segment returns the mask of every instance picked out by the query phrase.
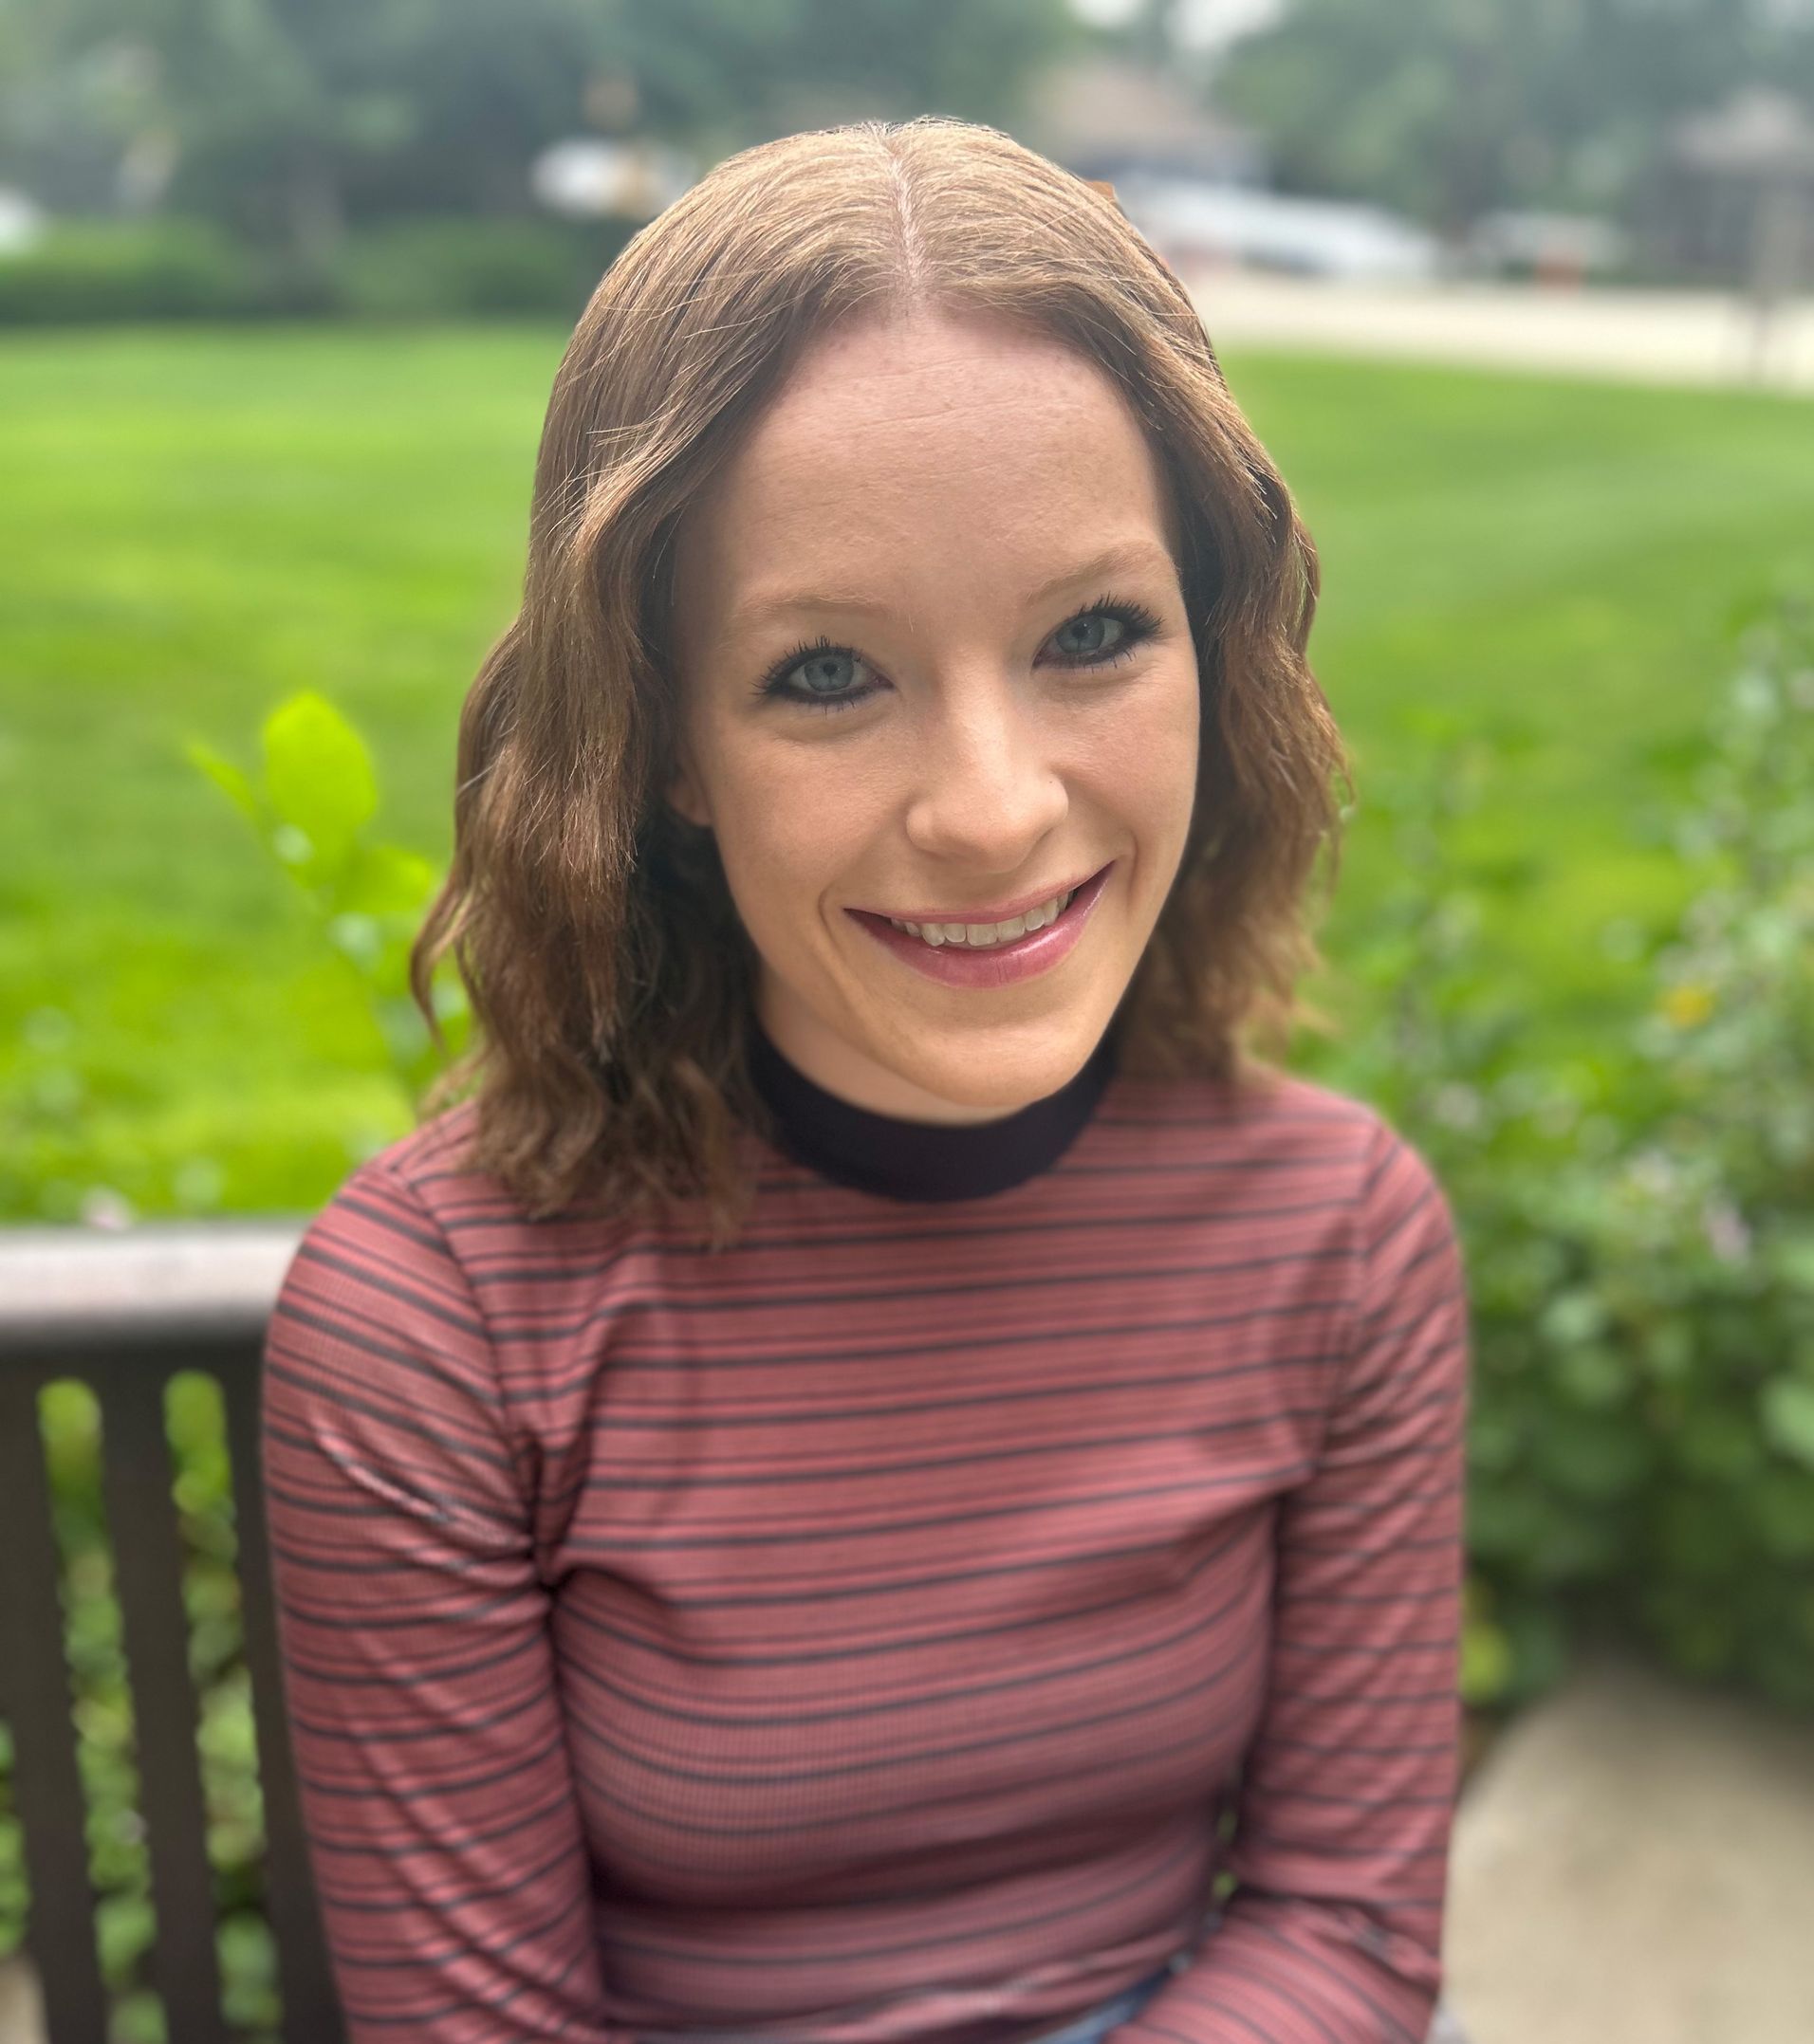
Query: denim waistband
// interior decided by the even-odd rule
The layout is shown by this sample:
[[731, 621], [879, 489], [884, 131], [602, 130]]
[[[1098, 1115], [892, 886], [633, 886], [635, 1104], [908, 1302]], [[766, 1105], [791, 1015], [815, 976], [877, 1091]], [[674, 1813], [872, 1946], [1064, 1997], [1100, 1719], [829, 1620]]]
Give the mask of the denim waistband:
[[1096, 2044], [1109, 2030], [1130, 2019], [1163, 1984], [1189, 1964], [1190, 1953], [1177, 1953], [1152, 1973], [1096, 2008], [1052, 2031], [1023, 2040], [1023, 2044]]
[[[1129, 2019], [1169, 1979], [1191, 1963], [1191, 1952], [1176, 1953], [1143, 1979], [1095, 2008], [1055, 2029], [1024, 2040], [1022, 2044], [1098, 2044], [1107, 2031]], [[708, 2034], [712, 2044], [746, 2044], [746, 2040], [754, 2040], [755, 2033], [724, 2032]], [[663, 2044], [663, 2040], [651, 2036], [637, 2037], [634, 2044]], [[680, 2044], [693, 2044], [693, 2039], [682, 2039]]]

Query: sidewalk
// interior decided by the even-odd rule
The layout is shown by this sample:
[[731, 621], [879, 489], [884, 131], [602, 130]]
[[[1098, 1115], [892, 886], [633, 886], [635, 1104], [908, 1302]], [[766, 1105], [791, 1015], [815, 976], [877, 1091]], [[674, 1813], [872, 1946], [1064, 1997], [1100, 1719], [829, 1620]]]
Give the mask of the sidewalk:
[[1809, 2044], [1814, 2023], [1814, 1725], [1747, 1700], [1692, 1685], [1612, 1653], [1585, 1654], [1563, 1688], [1517, 1719], [1492, 1745], [1461, 1799], [1452, 1849], [1444, 1944], [1445, 1994], [1473, 2044]]
[[1252, 346], [1470, 364], [1670, 384], [1747, 386], [1814, 395], [1814, 296], [1781, 306], [1761, 338], [1754, 316], [1743, 303], [1719, 294], [1598, 288], [1564, 289], [1489, 283], [1453, 283], [1384, 286], [1313, 281], [1244, 271], [1197, 269], [1182, 271], [1217, 349]]

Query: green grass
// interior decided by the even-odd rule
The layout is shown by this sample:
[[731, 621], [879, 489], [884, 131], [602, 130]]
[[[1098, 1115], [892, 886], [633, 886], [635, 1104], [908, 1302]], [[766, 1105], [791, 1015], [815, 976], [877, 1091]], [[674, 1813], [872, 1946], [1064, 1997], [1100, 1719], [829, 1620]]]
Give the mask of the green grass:
[[[348, 1169], [347, 1135], [400, 1133], [409, 1115], [378, 1067], [369, 1022], [234, 815], [182, 758], [192, 734], [249, 761], [263, 714], [303, 685], [329, 693], [372, 739], [385, 791], [383, 835], [445, 858], [458, 706], [482, 654], [511, 612], [520, 580], [534, 440], [565, 334], [544, 327], [472, 329], [153, 330], [7, 339], [0, 353], [0, 1217], [73, 1214], [98, 1169], [142, 1212], [304, 1206], [323, 1199]], [[1556, 1036], [1587, 1033], [1626, 996], [1604, 926], [1668, 913], [1682, 881], [1652, 838], [1655, 819], [1685, 794], [1693, 751], [1731, 664], [1726, 625], [1735, 600], [1805, 573], [1814, 535], [1814, 407], [1788, 397], [1636, 388], [1306, 359], [1235, 356], [1230, 381], [1295, 490], [1323, 556], [1324, 596], [1311, 653], [1357, 759], [1360, 804], [1326, 942], [1332, 956], [1392, 879], [1390, 837], [1366, 807], [1370, 777], [1424, 752], [1429, 711], [1528, 740], [1496, 747], [1463, 840], [1471, 852], [1537, 861], [1540, 878], [1491, 928], [1493, 954], [1541, 985]]]

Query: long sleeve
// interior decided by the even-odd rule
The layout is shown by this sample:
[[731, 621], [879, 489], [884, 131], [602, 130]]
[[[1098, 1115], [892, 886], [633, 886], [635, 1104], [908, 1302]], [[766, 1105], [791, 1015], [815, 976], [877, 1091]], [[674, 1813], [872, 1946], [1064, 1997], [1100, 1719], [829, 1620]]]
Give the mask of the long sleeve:
[[412, 1188], [378, 1161], [359, 1169], [310, 1225], [284, 1281], [265, 1344], [262, 1448], [287, 1705], [326, 1940], [352, 2044], [507, 2044], [559, 2036], [570, 2044], [626, 2044], [604, 2021], [589, 1884], [529, 1524], [533, 1452], [512, 1439], [483, 1314], [442, 1230]]
[[1452, 1212], [1426, 1161], [1384, 1124], [1373, 1145], [1356, 1212], [1360, 1260], [1348, 1351], [1314, 1474], [1283, 1500], [1277, 1526], [1273, 1643], [1265, 1716], [1245, 1759], [1229, 1868], [1238, 1880], [1208, 1942], [1113, 2037], [1134, 2044], [1423, 2044], [1438, 1994], [1447, 1860], [1458, 1771], [1458, 1648], [1470, 1342], [1464, 1278]]

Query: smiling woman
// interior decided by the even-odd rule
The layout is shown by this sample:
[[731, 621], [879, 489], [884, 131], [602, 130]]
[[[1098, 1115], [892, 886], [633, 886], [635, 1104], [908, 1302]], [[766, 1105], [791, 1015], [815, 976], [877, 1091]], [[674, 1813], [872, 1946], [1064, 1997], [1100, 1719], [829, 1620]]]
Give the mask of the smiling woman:
[[266, 1353], [264, 1461], [293, 1734], [326, 1932], [357, 2043], [927, 2044], [1358, 2044], [1434, 2036], [1456, 1746], [1467, 1304], [1451, 1210], [1422, 1158], [1374, 1112], [1270, 1064], [1313, 951], [1302, 897], [1335, 828], [1342, 746], [1305, 662], [1315, 557], [1180, 288], [1103, 195], [990, 130], [929, 120], [799, 136], [730, 159], [637, 237], [600, 285], [558, 372], [538, 463], [523, 608], [480, 672], [462, 718], [454, 866], [416, 947], [416, 996], [452, 948], [479, 1028], [420, 1128], [361, 1167], [309, 1226], [275, 1307]]
[[[1106, 196], [990, 129], [931, 120], [805, 134], [729, 159], [635, 239], [599, 285], [557, 373], [538, 460], [524, 605], [475, 682], [462, 720], [454, 868], [416, 947], [416, 995], [432, 1025], [431, 972], [452, 948], [469, 984], [477, 1032], [430, 1105], [472, 1094], [475, 1150], [536, 1210], [663, 1211], [690, 1199], [721, 1244], [749, 1211], [739, 1132], [767, 1125], [747, 1072], [750, 1016], [865, 1102], [945, 1120], [1009, 1110], [1055, 1087], [1116, 1015], [1123, 1070], [1231, 1077], [1288, 1039], [1296, 981], [1317, 962], [1303, 898], [1320, 852], [1334, 878], [1344, 748], [1304, 655], [1315, 601], [1316, 559], [1282, 481], [1230, 395], [1191, 299]], [[984, 980], [981, 1000], [938, 1000], [842, 924], [845, 908], [953, 924], [1080, 882], [1109, 863], [1107, 899], [1061, 975]]]
[[987, 1118], [1054, 1092], [1080, 1068], [1112, 1020], [1172, 888], [1189, 830], [1197, 772], [1199, 674], [1164, 475], [1136, 414], [1109, 378], [1069, 346], [992, 317], [953, 317], [913, 307], [849, 320], [807, 352], [680, 526], [676, 568], [674, 645], [682, 706], [674, 806], [712, 837], [756, 959], [755, 1011], [777, 1047], [832, 1091], [879, 1110], [930, 1119]]

